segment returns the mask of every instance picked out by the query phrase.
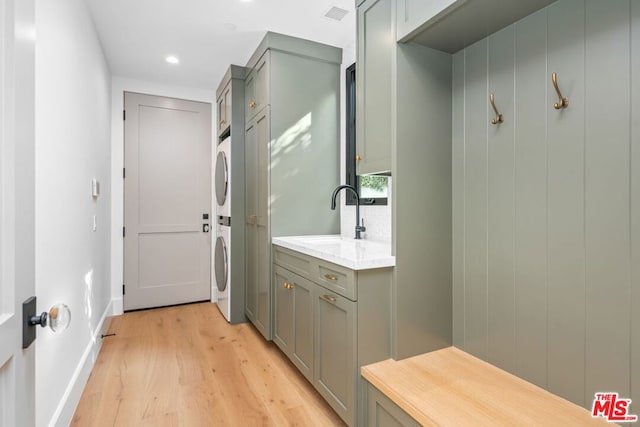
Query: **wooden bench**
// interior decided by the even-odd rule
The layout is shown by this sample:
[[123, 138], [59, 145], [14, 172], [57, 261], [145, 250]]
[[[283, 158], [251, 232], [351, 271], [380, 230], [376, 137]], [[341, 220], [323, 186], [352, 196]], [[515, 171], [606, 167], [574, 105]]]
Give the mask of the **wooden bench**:
[[416, 425], [431, 426], [539, 426], [601, 426], [612, 425], [600, 418], [592, 418], [589, 411], [526, 381], [453, 347], [443, 349], [400, 361], [388, 360], [362, 367], [361, 374], [368, 382], [367, 411], [367, 425], [402, 426]]

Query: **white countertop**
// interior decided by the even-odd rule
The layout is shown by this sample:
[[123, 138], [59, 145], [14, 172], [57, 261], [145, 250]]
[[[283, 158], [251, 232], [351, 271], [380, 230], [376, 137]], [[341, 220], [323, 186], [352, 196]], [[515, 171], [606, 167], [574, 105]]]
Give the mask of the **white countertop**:
[[314, 236], [302, 236], [274, 237], [271, 242], [276, 245], [337, 264], [355, 270], [362, 270], [395, 266], [395, 256], [391, 256], [391, 244], [343, 237], [339, 235], [318, 235]]

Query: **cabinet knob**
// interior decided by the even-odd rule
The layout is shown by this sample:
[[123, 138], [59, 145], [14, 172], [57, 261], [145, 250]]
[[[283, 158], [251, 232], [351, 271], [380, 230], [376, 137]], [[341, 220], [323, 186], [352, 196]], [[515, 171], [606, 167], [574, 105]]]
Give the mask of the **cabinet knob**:
[[220, 125], [223, 125], [225, 122], [224, 118], [223, 120], [222, 118], [219, 122]]
[[337, 281], [338, 279], [338, 277], [334, 275], [330, 274], [325, 274], [324, 277], [328, 280], [333, 281]]
[[256, 103], [253, 101], [252, 100], [249, 104], [250, 109], [251, 108], [255, 108], [256, 107]]
[[289, 290], [293, 289], [293, 285], [287, 282], [284, 282], [283, 286], [284, 288]]
[[357, 154], [355, 157], [355, 160], [358, 161], [362, 160], [362, 157], [361, 156]]

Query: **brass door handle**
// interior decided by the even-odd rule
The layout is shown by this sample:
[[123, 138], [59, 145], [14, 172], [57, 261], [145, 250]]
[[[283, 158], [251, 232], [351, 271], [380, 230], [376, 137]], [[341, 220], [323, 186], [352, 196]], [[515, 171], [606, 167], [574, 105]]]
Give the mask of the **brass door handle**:
[[294, 289], [292, 288], [295, 287], [291, 284], [287, 282], [284, 282], [283, 284], [283, 288], [287, 289], [288, 290]]
[[334, 303], [337, 301], [336, 298], [330, 295], [325, 294], [321, 296], [323, 297], [322, 298], [329, 302]]
[[249, 103], [249, 107], [251, 108], [255, 108], [256, 106], [256, 102], [252, 101]]
[[338, 277], [334, 275], [330, 274], [325, 274], [324, 277], [328, 280], [333, 281], [337, 281], [338, 279]]

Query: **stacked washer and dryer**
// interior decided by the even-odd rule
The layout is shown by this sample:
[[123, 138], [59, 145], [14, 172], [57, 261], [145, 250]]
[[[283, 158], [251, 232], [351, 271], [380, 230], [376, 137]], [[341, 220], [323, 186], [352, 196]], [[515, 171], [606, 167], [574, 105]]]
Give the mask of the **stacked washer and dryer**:
[[216, 240], [214, 250], [214, 278], [217, 289], [217, 303], [220, 310], [227, 320], [230, 321], [230, 293], [229, 291], [231, 279], [230, 260], [231, 238], [231, 184], [230, 179], [231, 137], [228, 136], [218, 144], [216, 152], [215, 175], [215, 196], [217, 204], [216, 213]]
[[217, 122], [214, 182], [216, 204], [215, 211], [216, 236], [213, 253], [213, 290], [217, 295], [217, 304], [224, 317], [232, 324], [246, 321], [244, 310], [245, 278], [244, 245], [244, 210], [245, 206], [244, 183], [244, 90], [245, 67], [230, 65], [217, 90]]

